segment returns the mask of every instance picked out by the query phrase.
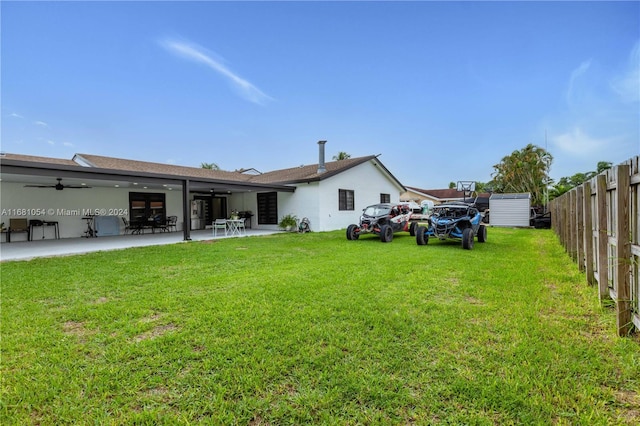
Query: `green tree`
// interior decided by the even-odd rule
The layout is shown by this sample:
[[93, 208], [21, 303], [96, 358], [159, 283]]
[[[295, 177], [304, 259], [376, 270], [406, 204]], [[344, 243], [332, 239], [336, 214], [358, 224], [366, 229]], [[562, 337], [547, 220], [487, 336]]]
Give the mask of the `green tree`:
[[456, 189], [457, 187], [457, 183], [452, 181], [452, 182], [449, 183], [449, 187], [447, 188], [452, 189]]
[[553, 199], [558, 197], [589, 180], [608, 169], [612, 167], [612, 162], [601, 161], [597, 163], [596, 170], [584, 173], [577, 173], [569, 177], [561, 177], [558, 181], [549, 191], [549, 198]]
[[345, 160], [351, 158], [351, 155], [343, 151], [342, 151], [335, 155], [333, 156], [333, 160], [339, 161], [341, 160]]
[[541, 205], [545, 203], [545, 197], [546, 189], [552, 181], [548, 175], [553, 158], [549, 152], [542, 148], [532, 144], [528, 144], [527, 146], [519, 150], [513, 151], [510, 155], [503, 157], [499, 163], [493, 166], [495, 170], [492, 176], [494, 180], [490, 183], [495, 192], [511, 192], [522, 193], [527, 192], [531, 194], [532, 202], [533, 205]]
[[207, 163], [203, 162], [202, 164], [201, 162], [201, 168], [205, 169], [214, 170], [220, 170], [219, 166], [215, 163]]
[[491, 192], [493, 192], [493, 188], [490, 182], [489, 183], [481, 182], [476, 182], [475, 189], [476, 194]]

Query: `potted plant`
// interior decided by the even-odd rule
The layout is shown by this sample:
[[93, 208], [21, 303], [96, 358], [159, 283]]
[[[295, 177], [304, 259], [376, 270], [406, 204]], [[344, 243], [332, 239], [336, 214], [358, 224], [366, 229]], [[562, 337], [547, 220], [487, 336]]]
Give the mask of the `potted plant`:
[[291, 231], [293, 228], [294, 230], [297, 225], [297, 218], [296, 216], [291, 214], [286, 214], [288, 215], [283, 216], [278, 224], [278, 226], [282, 229], [287, 231]]

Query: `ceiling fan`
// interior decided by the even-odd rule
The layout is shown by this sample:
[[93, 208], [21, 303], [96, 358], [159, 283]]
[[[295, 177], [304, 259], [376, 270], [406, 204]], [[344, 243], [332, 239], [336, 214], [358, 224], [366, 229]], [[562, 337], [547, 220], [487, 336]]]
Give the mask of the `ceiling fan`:
[[77, 189], [81, 189], [92, 188], [88, 186], [72, 185], [63, 185], [61, 182], [62, 178], [57, 178], [58, 183], [54, 185], [24, 185], [24, 187], [39, 188], [54, 188], [57, 190], [62, 190], [66, 188]]

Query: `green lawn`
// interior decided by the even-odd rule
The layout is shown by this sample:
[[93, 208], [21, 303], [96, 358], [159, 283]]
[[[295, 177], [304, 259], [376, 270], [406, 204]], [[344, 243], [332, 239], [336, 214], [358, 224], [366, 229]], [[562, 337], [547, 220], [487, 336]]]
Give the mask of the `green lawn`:
[[577, 424], [590, 425], [640, 423], [640, 345], [637, 338], [616, 338], [613, 311], [599, 307], [597, 294], [565, 254], [551, 230], [488, 229], [488, 242], [466, 252], [455, 242], [432, 241], [421, 247], [407, 234], [399, 234], [387, 245], [370, 235], [348, 242], [343, 232], [290, 234], [179, 244], [1, 264], [2, 424], [238, 424], [242, 425], [323, 424]]

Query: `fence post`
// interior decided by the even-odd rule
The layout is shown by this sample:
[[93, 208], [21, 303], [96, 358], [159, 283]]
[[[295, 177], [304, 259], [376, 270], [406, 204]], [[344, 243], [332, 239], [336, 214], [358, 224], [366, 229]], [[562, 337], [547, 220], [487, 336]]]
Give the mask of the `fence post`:
[[616, 176], [616, 191], [617, 195], [616, 200], [617, 205], [616, 232], [615, 265], [616, 265], [614, 279], [616, 290], [616, 308], [617, 328], [619, 336], [625, 336], [629, 334], [632, 328], [631, 296], [630, 285], [630, 272], [631, 248], [629, 218], [629, 193], [630, 181], [629, 164], [617, 165]]
[[597, 277], [599, 289], [599, 298], [601, 303], [609, 299], [608, 284], [608, 252], [607, 211], [607, 183], [605, 175], [601, 174], [596, 177], [596, 201], [597, 217], [598, 221], [597, 226], [597, 231], [598, 245], [597, 250], [598, 264]]
[[576, 256], [580, 273], [585, 271], [584, 238], [584, 190], [583, 186], [576, 187], [576, 227], [575, 231], [576, 241]]
[[569, 219], [568, 223], [569, 235], [568, 241], [569, 247], [569, 252], [570, 256], [574, 262], [577, 262], [577, 244], [576, 233], [577, 235], [576, 227], [576, 190], [575, 188], [570, 191], [569, 196]]
[[584, 183], [583, 209], [584, 213], [584, 239], [585, 255], [586, 277], [588, 285], [593, 285], [595, 280], [594, 275], [594, 255], [593, 232], [593, 224], [591, 202], [591, 182], [588, 181]]

